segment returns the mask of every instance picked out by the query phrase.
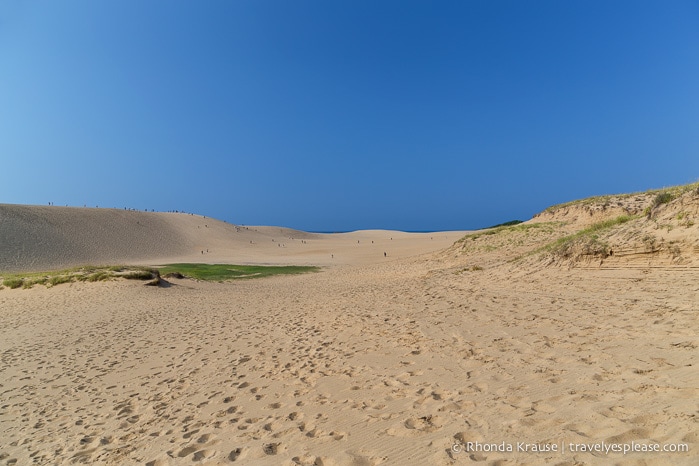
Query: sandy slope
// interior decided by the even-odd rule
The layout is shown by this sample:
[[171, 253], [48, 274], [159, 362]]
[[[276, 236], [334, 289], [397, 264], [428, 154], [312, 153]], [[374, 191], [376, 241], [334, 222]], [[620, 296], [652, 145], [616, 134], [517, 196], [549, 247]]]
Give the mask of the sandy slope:
[[373, 262], [384, 259], [384, 251], [389, 260], [442, 249], [452, 244], [464, 232], [430, 233], [415, 234], [392, 231], [373, 230], [339, 234], [314, 234], [286, 228], [263, 226], [239, 226], [201, 216], [182, 213], [155, 213], [111, 209], [12, 205], [0, 204], [0, 272], [50, 270], [80, 265], [149, 264], [172, 262], [207, 262], [271, 264], [324, 265]]
[[[310, 263], [333, 253], [338, 262], [321, 273], [219, 284], [176, 279], [169, 288], [155, 288], [128, 281], [0, 291], [0, 464], [288, 464], [316, 465], [581, 464], [695, 464], [699, 455], [699, 374], [697, 370], [699, 270], [690, 266], [615, 262], [612, 267], [546, 267], [534, 257], [515, 262], [511, 259], [561, 233], [549, 227], [510, 231], [463, 241], [434, 254], [410, 255], [410, 251], [434, 251], [435, 242], [449, 243], [453, 238], [374, 231], [327, 238], [290, 239], [298, 233], [256, 228], [237, 233], [269, 239], [264, 248], [253, 240], [249, 257], [262, 261]], [[690, 452], [610, 454], [570, 451], [569, 444], [686, 444]], [[468, 441], [513, 446], [514, 452], [455, 452]], [[517, 441], [565, 445], [566, 452], [517, 452]], [[210, 247], [209, 261], [230, 260], [235, 249], [225, 250], [223, 244]], [[382, 251], [395, 244], [395, 255], [384, 260]]]

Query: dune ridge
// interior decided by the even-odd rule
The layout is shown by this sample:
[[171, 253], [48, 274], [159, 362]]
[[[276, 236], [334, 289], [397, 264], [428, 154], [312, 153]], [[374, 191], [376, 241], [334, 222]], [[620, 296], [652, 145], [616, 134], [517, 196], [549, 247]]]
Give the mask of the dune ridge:
[[[145, 212], [120, 209], [13, 205], [0, 203], [0, 272], [43, 271], [85, 265], [151, 265], [169, 262], [213, 262], [251, 264], [329, 265], [347, 263], [371, 262], [384, 259], [384, 252], [392, 259], [437, 250], [447, 246], [461, 236], [463, 232], [448, 232], [440, 234], [412, 233], [384, 230], [372, 230], [330, 234], [310, 233], [283, 227], [267, 226], [241, 226], [202, 216], [184, 213]], [[432, 238], [429, 243], [414, 243], [413, 238]]]

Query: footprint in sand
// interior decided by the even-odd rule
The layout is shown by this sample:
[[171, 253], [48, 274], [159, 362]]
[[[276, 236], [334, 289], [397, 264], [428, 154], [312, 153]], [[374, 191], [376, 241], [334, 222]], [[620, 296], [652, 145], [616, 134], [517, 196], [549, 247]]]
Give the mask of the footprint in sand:
[[404, 437], [420, 435], [425, 433], [434, 432], [442, 428], [445, 422], [441, 416], [433, 415], [426, 415], [428, 416], [412, 417], [395, 427], [385, 430], [386, 434], [393, 436], [402, 436]]
[[628, 443], [635, 440], [651, 438], [653, 432], [649, 429], [643, 428], [634, 428], [623, 433], [610, 437], [605, 440], [608, 443]]
[[285, 450], [284, 446], [280, 443], [268, 443], [263, 446], [263, 452], [267, 455], [276, 455], [280, 453]]
[[177, 453], [177, 457], [182, 458], [183, 458], [197, 451], [200, 448], [197, 446], [189, 446], [184, 448]]
[[267, 431], [272, 432], [278, 429], [282, 424], [283, 423], [278, 420], [273, 420], [273, 421], [266, 423], [263, 427], [263, 429]]
[[235, 448], [229, 453], [228, 457], [227, 457], [229, 461], [235, 461], [239, 459], [244, 459], [246, 451], [241, 448]]
[[194, 453], [193, 457], [193, 461], [200, 461], [211, 458], [216, 455], [217, 451], [216, 450], [204, 449], [205, 450], [200, 450]]

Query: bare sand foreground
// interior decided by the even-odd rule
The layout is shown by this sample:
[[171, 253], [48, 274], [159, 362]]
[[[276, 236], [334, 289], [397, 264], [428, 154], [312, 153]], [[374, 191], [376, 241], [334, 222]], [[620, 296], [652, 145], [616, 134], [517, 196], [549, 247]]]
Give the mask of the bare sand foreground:
[[[549, 211], [523, 225], [484, 234], [449, 233], [416, 235], [378, 231], [321, 236], [270, 227], [244, 228], [184, 214], [151, 214], [167, 224], [176, 252], [168, 257], [166, 247], [138, 258], [142, 264], [177, 261], [324, 264], [321, 273], [222, 283], [171, 279], [172, 286], [160, 288], [127, 281], [71, 284], [0, 291], [0, 464], [223, 464], [349, 465], [550, 464], [697, 464], [699, 456], [699, 372], [697, 368], [699, 283], [698, 254], [699, 193], [689, 193], [604, 233], [602, 250], [580, 241], [565, 249], [528, 253], [592, 221], [645, 208], [648, 200], [625, 200], [602, 209], [598, 203]], [[44, 246], [23, 244], [32, 266], [51, 254], [31, 252]], [[146, 216], [118, 229], [127, 235], [150, 219]], [[613, 452], [607, 448], [686, 450]], [[56, 258], [71, 257], [70, 251], [58, 251]], [[13, 221], [13, 231], [29, 228]], [[15, 269], [28, 267], [15, 259]]]

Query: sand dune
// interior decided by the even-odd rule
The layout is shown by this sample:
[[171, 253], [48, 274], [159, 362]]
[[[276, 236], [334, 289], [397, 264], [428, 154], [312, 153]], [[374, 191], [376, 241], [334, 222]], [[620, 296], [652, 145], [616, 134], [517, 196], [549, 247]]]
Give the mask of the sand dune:
[[[692, 223], [697, 196], [687, 195], [657, 208], [653, 218], [639, 217], [599, 233], [614, 249], [633, 242], [660, 223], [680, 221], [672, 230], [682, 243], [681, 260], [673, 260], [669, 246], [639, 260], [623, 257], [560, 256], [552, 262], [553, 251], [530, 252], [580, 228], [552, 214], [539, 223], [473, 234], [456, 242], [452, 234], [413, 235], [379, 231], [322, 236], [260, 226], [246, 230], [200, 217], [159, 214], [148, 217], [177, 233], [171, 241], [183, 250], [157, 250], [148, 258], [201, 257], [201, 248], [209, 247], [208, 262], [247, 258], [261, 262], [334, 263], [321, 273], [226, 283], [174, 279], [170, 288], [156, 288], [121, 280], [0, 291], [0, 464], [214, 465], [348, 465], [555, 464], [694, 465], [699, 457], [699, 375], [697, 371], [699, 275], [691, 245], [698, 239]], [[608, 445], [690, 449], [683, 452], [611, 452], [583, 450]], [[556, 446], [559, 451], [531, 452], [531, 444]], [[133, 230], [147, 217], [127, 217]], [[383, 249], [394, 245], [396, 254], [384, 260]]]
[[272, 264], [325, 265], [374, 262], [384, 260], [384, 251], [391, 260], [438, 250], [449, 246], [465, 232], [425, 233], [409, 233], [382, 230], [362, 231], [338, 234], [316, 234], [281, 227], [261, 226], [240, 226], [201, 216], [183, 213], [164, 213], [131, 211], [115, 209], [44, 206], [0, 205], [0, 272], [41, 271], [82, 265], [149, 264], [180, 262], [206, 262]]
[[203, 225], [204, 219], [183, 214], [160, 214], [110, 209], [36, 206], [0, 205], [0, 244], [4, 245], [0, 253], [0, 270], [35, 270], [89, 264], [117, 263], [133, 260], [154, 259], [191, 252], [198, 245], [190, 231]]

